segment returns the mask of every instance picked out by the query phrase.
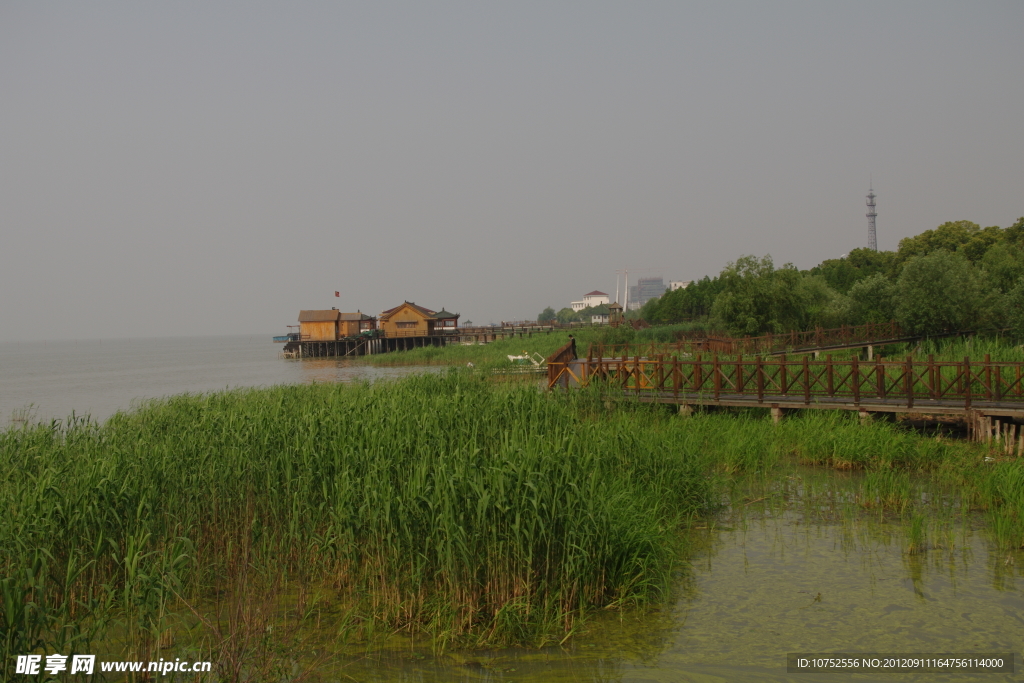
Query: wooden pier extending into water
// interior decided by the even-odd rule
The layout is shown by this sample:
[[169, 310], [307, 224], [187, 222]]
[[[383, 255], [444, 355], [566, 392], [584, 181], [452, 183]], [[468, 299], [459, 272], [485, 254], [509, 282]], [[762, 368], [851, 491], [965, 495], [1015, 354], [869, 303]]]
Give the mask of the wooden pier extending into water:
[[553, 324], [523, 323], [516, 322], [495, 326], [457, 328], [428, 334], [419, 332], [405, 333], [401, 331], [331, 340], [304, 339], [298, 334], [290, 334], [281, 354], [288, 358], [340, 357], [360, 356], [408, 350], [432, 346], [437, 347], [455, 344], [484, 344], [503, 339], [531, 337], [536, 334], [550, 334], [554, 331], [570, 331], [576, 327]]
[[548, 358], [548, 387], [581, 387], [598, 383], [617, 392], [636, 396], [639, 400], [679, 405], [684, 414], [699, 406], [770, 407], [773, 418], [779, 420], [787, 409], [821, 409], [858, 411], [865, 420], [873, 413], [906, 413], [918, 415], [954, 416], [964, 421], [974, 439], [1010, 439], [1024, 449], [1024, 436], [1015, 421], [1024, 421], [1024, 362], [992, 362], [987, 354], [981, 363], [965, 357], [962, 361], [938, 361], [929, 355], [925, 360], [909, 356], [901, 360], [876, 358], [866, 362], [856, 357], [835, 361], [830, 355], [816, 360], [805, 354], [793, 360], [785, 355], [719, 358], [718, 354], [623, 356], [595, 355], [593, 346], [586, 358], [574, 359], [570, 343]]

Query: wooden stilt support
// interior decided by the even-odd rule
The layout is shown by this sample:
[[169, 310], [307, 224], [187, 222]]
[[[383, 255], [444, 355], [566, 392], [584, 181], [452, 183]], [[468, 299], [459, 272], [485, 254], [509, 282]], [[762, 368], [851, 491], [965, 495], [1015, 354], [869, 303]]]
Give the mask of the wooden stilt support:
[[771, 406], [771, 415], [773, 423], [779, 423], [782, 419], [784, 412], [776, 403]]
[[859, 414], [860, 423], [863, 427], [871, 423], [873, 418], [871, 413], [865, 410], [861, 409], [858, 414]]

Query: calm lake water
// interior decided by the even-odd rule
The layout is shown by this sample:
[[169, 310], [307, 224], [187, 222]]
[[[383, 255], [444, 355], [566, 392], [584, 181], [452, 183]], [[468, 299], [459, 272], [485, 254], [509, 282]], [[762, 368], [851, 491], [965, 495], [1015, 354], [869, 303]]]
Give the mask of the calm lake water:
[[228, 388], [265, 386], [278, 384], [372, 380], [431, 370], [427, 368], [376, 368], [348, 360], [326, 359], [285, 360], [278, 357], [282, 344], [273, 344], [270, 334], [264, 335], [111, 340], [24, 342], [0, 342], [0, 428], [7, 426], [13, 416], [29, 409], [34, 420], [45, 421], [67, 418], [72, 412], [101, 420], [142, 400], [189, 392], [208, 392]]
[[[399, 638], [375, 653], [361, 653], [343, 662], [334, 679], [384, 683], [499, 682], [504, 683], [597, 681], [623, 683], [666, 683], [897, 681], [921, 683], [1024, 680], [1020, 653], [1024, 640], [1024, 552], [996, 550], [978, 517], [931, 518], [927, 531], [929, 551], [908, 554], [908, 533], [904, 521], [842, 502], [858, 476], [796, 466], [773, 491], [734, 495], [735, 505], [697, 533], [690, 574], [680, 578], [673, 604], [644, 615], [602, 615], [565, 646], [536, 650], [514, 649], [432, 655], [428, 643]], [[1014, 653], [1016, 673], [1006, 673], [786, 673], [786, 654], [790, 652], [847, 653]]]

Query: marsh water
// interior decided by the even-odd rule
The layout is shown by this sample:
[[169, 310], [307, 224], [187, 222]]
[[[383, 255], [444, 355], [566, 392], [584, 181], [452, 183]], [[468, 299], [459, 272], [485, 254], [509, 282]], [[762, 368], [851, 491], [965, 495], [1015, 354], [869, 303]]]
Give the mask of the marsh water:
[[[925, 527], [926, 551], [910, 553], [909, 529], [903, 518], [852, 503], [858, 475], [796, 467], [778, 484], [741, 486], [732, 493], [730, 506], [695, 530], [689, 570], [680, 574], [672, 603], [643, 615], [601, 614], [562, 647], [455, 652], [434, 656], [428, 642], [399, 637], [374, 650], [349, 654], [337, 661], [336, 680], [376, 682], [514, 682], [569, 681], [649, 682], [902, 680], [907, 681], [1021, 681], [1021, 647], [1024, 642], [1024, 553], [999, 551], [990, 542], [981, 519], [940, 505]], [[970, 673], [830, 674], [785, 672], [788, 652], [851, 653], [1014, 653], [1017, 674]]]
[[0, 428], [25, 417], [42, 422], [66, 418], [73, 413], [102, 421], [118, 411], [128, 409], [144, 400], [184, 393], [199, 393], [233, 388], [302, 383], [372, 380], [440, 369], [423, 367], [373, 367], [357, 361], [339, 358], [288, 360], [279, 358], [282, 345], [273, 343], [270, 335], [184, 337], [145, 339], [40, 341], [0, 343]]

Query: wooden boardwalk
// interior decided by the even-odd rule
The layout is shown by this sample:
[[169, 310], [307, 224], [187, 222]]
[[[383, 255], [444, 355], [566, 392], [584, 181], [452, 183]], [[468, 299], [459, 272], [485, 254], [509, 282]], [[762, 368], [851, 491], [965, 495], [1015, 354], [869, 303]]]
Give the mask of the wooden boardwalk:
[[[807, 331], [765, 335], [758, 337], [730, 337], [723, 333], [692, 334], [670, 343], [649, 342], [644, 344], [598, 345], [593, 349], [593, 355], [604, 357], [669, 355], [683, 353], [716, 353], [722, 355], [755, 354], [772, 355], [810, 353], [817, 354], [828, 351], [862, 348], [917, 341], [924, 337], [904, 332], [894, 321], [887, 323], [871, 323], [855, 326], [844, 326], [829, 329], [819, 328]], [[939, 337], [962, 334], [960, 331], [932, 336]]]
[[876, 412], [959, 416], [979, 439], [995, 430], [1013, 429], [1015, 438], [1021, 436], [1011, 420], [1024, 420], [1024, 363], [981, 361], [937, 361], [932, 357], [862, 361], [855, 357], [847, 360], [813, 359], [806, 355], [794, 360], [783, 356], [734, 357], [723, 361], [718, 355], [683, 357], [669, 355], [573, 358], [570, 343], [548, 358], [548, 387], [580, 387], [595, 384], [648, 401], [677, 404], [685, 411], [697, 406], [769, 407], [777, 420], [785, 409], [857, 410], [864, 417]]
[[456, 344], [484, 344], [504, 339], [527, 338], [537, 334], [550, 334], [554, 331], [571, 331], [575, 328], [546, 324], [524, 325], [510, 323], [503, 327], [468, 327], [449, 330], [438, 330], [429, 335], [419, 331], [406, 333], [400, 332], [370, 336], [350, 337], [333, 340], [316, 340], [300, 338], [289, 340], [282, 349], [282, 356], [290, 358], [346, 357], [380, 354], [426, 347], [438, 347]]

